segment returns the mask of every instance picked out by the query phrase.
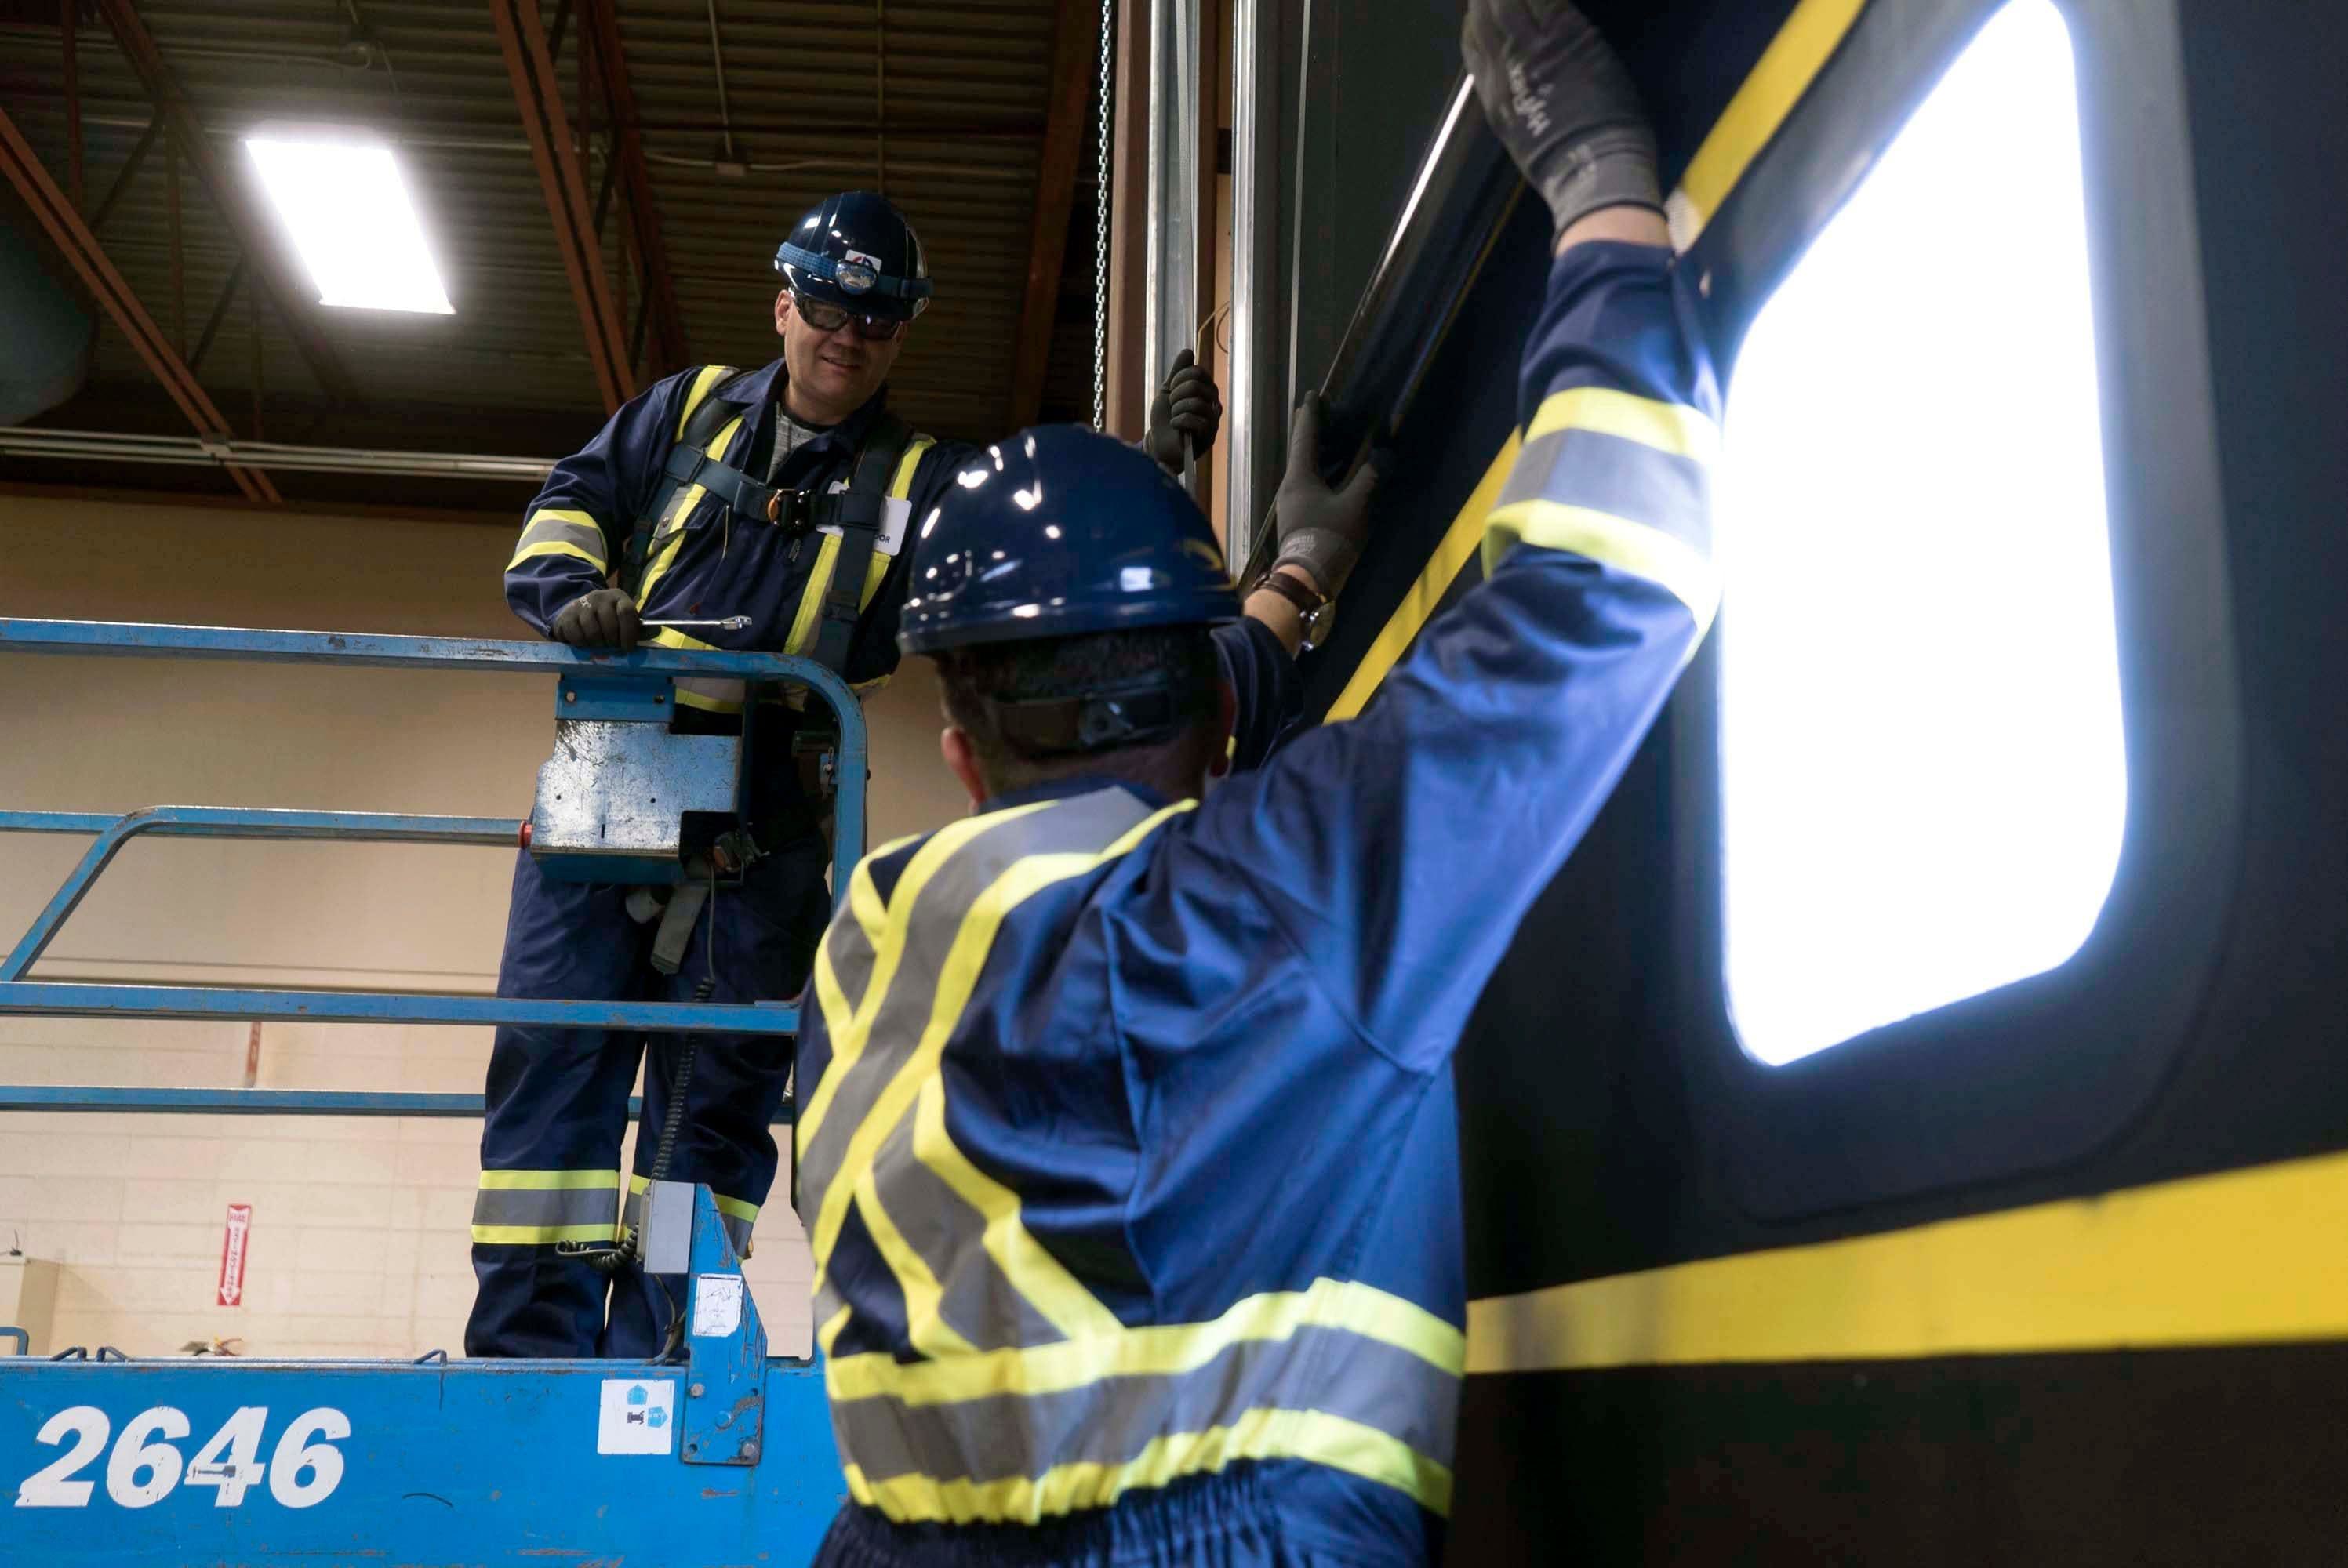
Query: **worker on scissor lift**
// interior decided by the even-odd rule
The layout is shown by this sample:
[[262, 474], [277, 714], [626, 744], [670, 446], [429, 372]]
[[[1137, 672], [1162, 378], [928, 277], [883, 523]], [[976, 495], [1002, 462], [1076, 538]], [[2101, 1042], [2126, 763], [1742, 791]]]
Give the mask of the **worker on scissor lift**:
[[[662, 647], [790, 652], [816, 658], [862, 692], [885, 681], [899, 661], [894, 636], [912, 558], [910, 520], [933, 508], [976, 449], [916, 434], [886, 407], [886, 377], [933, 291], [915, 231], [880, 194], [857, 190], [829, 197], [798, 221], [776, 252], [778, 360], [752, 372], [705, 365], [664, 380], [626, 404], [583, 450], [558, 464], [533, 504], [505, 578], [508, 601], [536, 630], [575, 647], [633, 649], [644, 621], [742, 622], [701, 630], [655, 629], [648, 640]], [[653, 1037], [633, 1179], [623, 1199], [618, 1158], [644, 1038], [622, 1031], [500, 1027], [492, 1050], [472, 1240], [479, 1290], [465, 1342], [473, 1356], [648, 1356], [663, 1345], [670, 1307], [654, 1285], [622, 1269], [606, 1310], [615, 1210], [636, 1207], [670, 1104], [678, 1041]], [[656, 903], [625, 886], [549, 881], [525, 852], [517, 861], [498, 994], [510, 998], [747, 1001], [789, 999], [801, 989], [829, 907], [827, 787], [805, 759], [823, 719], [781, 692], [746, 692], [740, 682], [679, 680], [677, 728], [700, 733], [738, 732], [746, 702], [760, 702], [750, 733], [747, 869], [704, 908], [694, 896]], [[789, 1050], [771, 1037], [703, 1035], [695, 1041], [668, 1176], [709, 1184], [742, 1249], [777, 1171], [771, 1124], [788, 1082]], [[1222, 410], [1212, 380], [1183, 355], [1155, 398], [1146, 450], [1170, 468], [1211, 443]]]
[[[1138, 457], [1084, 431], [1043, 428], [1002, 444], [942, 506], [901, 620], [901, 646], [937, 660], [945, 695], [944, 753], [977, 815], [863, 862], [817, 957], [817, 1017], [799, 1037], [798, 1204], [816, 1256], [815, 1316], [848, 1493], [821, 1564], [1404, 1564], [1439, 1553], [1466, 1341], [1451, 1050], [1519, 922], [1610, 792], [1713, 613], [1706, 494], [1718, 394], [1666, 241], [1651, 138], [1623, 71], [1588, 22], [1560, 0], [1471, 0], [1466, 48], [1488, 118], [1556, 219], [1556, 257], [1521, 365], [1523, 448], [1484, 529], [1488, 578], [1433, 627], [1359, 719], [1311, 731], [1200, 801], [1229, 723], [1206, 630], [1237, 609], [1206, 526], [1187, 497]], [[1308, 606], [1341, 589], [1360, 534], [1352, 501], [1317, 480], [1309, 410], [1292, 436], [1270, 589]]]

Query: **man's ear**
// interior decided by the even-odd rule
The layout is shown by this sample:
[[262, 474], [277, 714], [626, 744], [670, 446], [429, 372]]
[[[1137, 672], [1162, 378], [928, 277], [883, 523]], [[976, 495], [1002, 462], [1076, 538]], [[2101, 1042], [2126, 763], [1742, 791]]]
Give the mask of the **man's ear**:
[[793, 313], [788, 289], [779, 290], [776, 297], [774, 316], [775, 329], [778, 335], [784, 333], [787, 323]]
[[964, 787], [974, 811], [983, 804], [989, 794], [973, 743], [968, 733], [958, 726], [950, 724], [941, 732], [941, 754], [946, 764]]
[[1219, 708], [1218, 730], [1213, 754], [1209, 764], [1209, 777], [1225, 777], [1231, 771], [1237, 710], [1236, 692], [1231, 682], [1224, 680], [1218, 684]]

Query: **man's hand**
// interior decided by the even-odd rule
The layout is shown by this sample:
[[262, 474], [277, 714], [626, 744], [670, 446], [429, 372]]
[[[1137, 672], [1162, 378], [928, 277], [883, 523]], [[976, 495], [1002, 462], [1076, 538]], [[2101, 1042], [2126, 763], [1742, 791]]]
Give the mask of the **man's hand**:
[[1323, 405], [1319, 394], [1312, 393], [1301, 404], [1292, 425], [1286, 472], [1274, 497], [1277, 549], [1273, 566], [1300, 568], [1326, 598], [1335, 599], [1359, 557], [1367, 533], [1366, 505], [1378, 477], [1374, 463], [1365, 462], [1340, 490], [1334, 490], [1320, 478], [1317, 462]]
[[1568, 0], [1469, 0], [1460, 47], [1489, 123], [1527, 179], [1547, 200], [1558, 236], [1584, 216], [1608, 207], [1634, 206], [1662, 211], [1653, 137], [1627, 73], [1599, 31]]
[[1178, 354], [1163, 384], [1152, 400], [1149, 427], [1144, 437], [1143, 448], [1164, 470], [1179, 476], [1186, 453], [1194, 456], [1207, 451], [1215, 440], [1223, 411], [1218, 388], [1205, 367], [1196, 364], [1192, 351], [1186, 348]]
[[605, 588], [593, 590], [572, 601], [558, 613], [549, 631], [551, 638], [575, 648], [616, 648], [624, 653], [636, 648], [640, 633], [640, 616], [636, 606], [627, 594], [617, 589]]

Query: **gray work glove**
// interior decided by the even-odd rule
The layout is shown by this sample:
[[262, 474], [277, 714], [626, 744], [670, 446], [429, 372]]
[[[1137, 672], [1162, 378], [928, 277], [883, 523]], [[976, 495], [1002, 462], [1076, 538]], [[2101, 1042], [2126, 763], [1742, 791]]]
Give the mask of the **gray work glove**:
[[1212, 447], [1223, 412], [1219, 391], [1207, 368], [1197, 364], [1192, 351], [1186, 348], [1179, 354], [1151, 404], [1149, 426], [1143, 440], [1143, 448], [1162, 468], [1179, 477], [1186, 451], [1195, 456]]
[[1367, 534], [1367, 504], [1378, 477], [1374, 463], [1365, 462], [1341, 489], [1333, 489], [1321, 479], [1316, 460], [1323, 404], [1319, 393], [1309, 394], [1295, 414], [1290, 436], [1287, 468], [1274, 497], [1277, 548], [1272, 567], [1295, 566], [1306, 571], [1327, 598], [1335, 599], [1358, 559]]
[[1460, 46], [1489, 123], [1527, 179], [1540, 192], [1552, 212], [1555, 233], [1601, 207], [1629, 204], [1663, 210], [1653, 137], [1628, 74], [1599, 31], [1568, 0], [1469, 0]]
[[627, 594], [615, 588], [596, 589], [566, 605], [554, 618], [549, 636], [568, 645], [582, 648], [618, 648], [623, 653], [635, 649], [640, 636], [640, 619], [637, 607]]

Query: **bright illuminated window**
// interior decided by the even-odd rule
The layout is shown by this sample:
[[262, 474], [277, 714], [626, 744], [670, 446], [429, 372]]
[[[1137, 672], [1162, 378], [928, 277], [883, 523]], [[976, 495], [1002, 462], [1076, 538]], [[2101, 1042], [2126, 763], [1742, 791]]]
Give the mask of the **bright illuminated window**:
[[454, 313], [397, 160], [388, 147], [353, 138], [252, 137], [245, 141], [262, 184], [326, 306], [447, 314]]
[[1730, 388], [1720, 499], [1727, 597], [1721, 621], [1725, 967], [1730, 1009], [1746, 1050], [1769, 1064], [1788, 1063], [1873, 1029], [2057, 967], [2085, 941], [2109, 892], [2122, 840], [2126, 784], [2073, 58], [2064, 22], [2049, 0], [2012, 0], [1959, 58], [1751, 326]]

